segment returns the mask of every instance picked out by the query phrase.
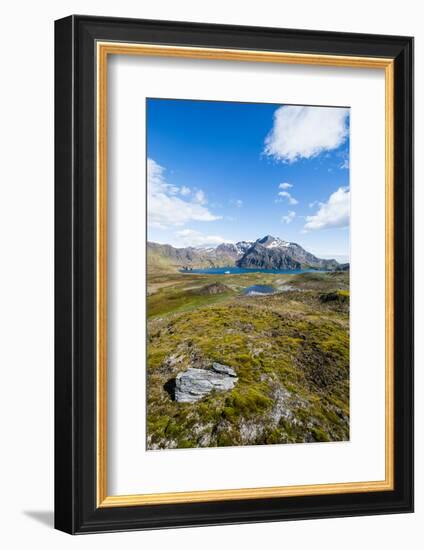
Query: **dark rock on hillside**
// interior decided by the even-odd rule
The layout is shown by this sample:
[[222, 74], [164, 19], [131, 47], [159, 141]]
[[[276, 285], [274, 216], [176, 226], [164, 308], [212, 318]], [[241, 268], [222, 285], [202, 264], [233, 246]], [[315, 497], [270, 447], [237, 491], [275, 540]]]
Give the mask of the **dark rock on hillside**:
[[323, 294], [320, 295], [320, 301], [324, 303], [331, 302], [349, 303], [349, 293], [346, 291], [337, 291], [335, 292], [331, 292]]

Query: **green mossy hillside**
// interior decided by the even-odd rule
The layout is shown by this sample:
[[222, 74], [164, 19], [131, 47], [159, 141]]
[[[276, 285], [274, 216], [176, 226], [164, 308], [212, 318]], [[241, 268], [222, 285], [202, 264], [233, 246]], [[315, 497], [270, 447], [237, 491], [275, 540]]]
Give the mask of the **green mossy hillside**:
[[[201, 290], [217, 281], [215, 276], [174, 274], [170, 285], [165, 275], [149, 280], [148, 312], [147, 381], [148, 449], [315, 442], [349, 440], [349, 326], [348, 273], [306, 273], [301, 275], [249, 274], [224, 276], [225, 289], [216, 295]], [[214, 361], [231, 366], [237, 372], [238, 382], [232, 391], [212, 393], [196, 403], [180, 403], [173, 399], [173, 384], [178, 373], [190, 367], [209, 368]], [[253, 284], [272, 284], [278, 293], [265, 296], [243, 296], [243, 288]], [[341, 298], [336, 300], [322, 300], [322, 294], [335, 293]]]

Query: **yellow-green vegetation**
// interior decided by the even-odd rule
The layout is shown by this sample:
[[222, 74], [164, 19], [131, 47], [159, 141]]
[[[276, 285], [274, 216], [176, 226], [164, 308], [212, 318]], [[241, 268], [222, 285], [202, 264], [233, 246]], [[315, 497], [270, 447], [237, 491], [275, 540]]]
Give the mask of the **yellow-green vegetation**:
[[[147, 366], [148, 373], [147, 432], [149, 449], [313, 442], [318, 441], [342, 441], [349, 439], [349, 272], [322, 273], [318, 272], [290, 275], [263, 273], [247, 273], [232, 275], [200, 275], [181, 273], [167, 274], [156, 272], [150, 274], [148, 282], [148, 333]], [[236, 371], [239, 380], [232, 390], [212, 393], [194, 403], [184, 403], [173, 400], [172, 388], [177, 374], [191, 367], [209, 369], [214, 361], [227, 365]], [[243, 290], [250, 285], [271, 285], [277, 293], [269, 295], [244, 295]]]

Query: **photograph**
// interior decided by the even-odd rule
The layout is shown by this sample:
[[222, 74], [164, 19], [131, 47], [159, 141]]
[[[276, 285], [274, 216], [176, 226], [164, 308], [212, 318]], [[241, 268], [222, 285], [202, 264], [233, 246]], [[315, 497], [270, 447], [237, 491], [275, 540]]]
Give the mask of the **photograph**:
[[147, 407], [146, 414], [146, 450], [159, 450], [350, 441], [350, 185], [349, 180], [350, 106], [332, 106], [258, 103], [191, 99], [146, 98], [146, 186], [147, 222], [146, 265], [146, 368]]

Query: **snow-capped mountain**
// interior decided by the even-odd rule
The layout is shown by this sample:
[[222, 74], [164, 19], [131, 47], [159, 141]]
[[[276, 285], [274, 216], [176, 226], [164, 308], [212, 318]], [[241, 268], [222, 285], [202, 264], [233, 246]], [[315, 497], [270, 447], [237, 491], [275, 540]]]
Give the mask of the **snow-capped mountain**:
[[266, 248], [284, 248], [289, 247], [294, 244], [284, 240], [268, 235], [261, 239], [258, 239], [256, 242], [260, 244]]
[[223, 243], [214, 248], [198, 248], [194, 247], [176, 248], [170, 245], [154, 243], [148, 243], [148, 260], [150, 265], [169, 266], [191, 268], [236, 266], [244, 268], [271, 269], [285, 269], [292, 270], [308, 268], [331, 270], [340, 268], [337, 260], [320, 259], [302, 248], [299, 244], [283, 240], [283, 239], [268, 235], [255, 241], [242, 241], [235, 243]]
[[237, 261], [237, 266], [247, 268], [274, 269], [301, 269], [306, 267], [320, 269], [336, 269], [339, 263], [334, 260], [328, 260], [320, 259], [308, 252], [296, 243], [290, 242], [269, 235], [257, 240], [246, 252], [241, 259]]

